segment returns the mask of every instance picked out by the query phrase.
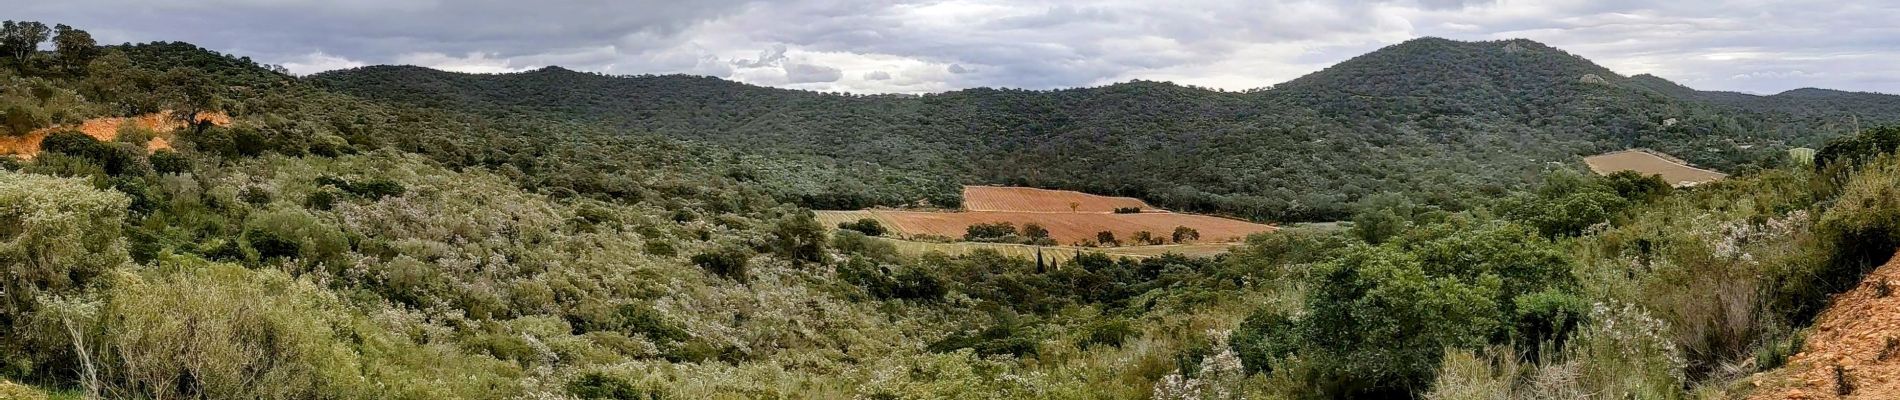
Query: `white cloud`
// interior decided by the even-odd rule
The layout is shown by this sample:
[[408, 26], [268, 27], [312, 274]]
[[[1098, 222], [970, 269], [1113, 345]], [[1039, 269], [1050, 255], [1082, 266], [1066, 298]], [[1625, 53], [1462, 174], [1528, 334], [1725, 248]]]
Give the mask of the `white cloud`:
[[370, 63], [409, 63], [471, 72], [509, 72], [547, 65], [618, 74], [683, 73], [717, 76], [755, 84], [830, 91], [927, 92], [987, 85], [1047, 89], [1149, 78], [1238, 90], [1278, 83], [1380, 47], [1423, 35], [1468, 40], [1527, 38], [1568, 50], [1625, 74], [1652, 73], [1703, 89], [1772, 92], [1805, 86], [1900, 92], [1900, 28], [1888, 23], [1900, 15], [1900, 3], [1808, 0], [1728, 2], [1710, 0], [1655, 2], [1628, 0], [1185, 0], [1172, 1], [1108, 0], [1083, 3], [1043, 0], [794, 0], [778, 1], [722, 0], [685, 2], [646, 0], [587, 5], [554, 5], [493, 0], [430, 2], [359, 0], [70, 0], [22, 4], [11, 17], [57, 21], [93, 29], [103, 41], [181, 40], [290, 67], [298, 74]]
[[471, 73], [508, 73], [525, 71], [536, 68], [532, 66], [517, 65], [514, 60], [505, 58], [494, 58], [492, 54], [482, 53], [470, 53], [461, 57], [450, 56], [440, 53], [425, 52], [404, 54], [397, 57], [395, 61], [400, 64], [414, 65], [447, 71]]
[[328, 54], [321, 51], [317, 51], [299, 57], [292, 61], [285, 62], [281, 65], [294, 74], [303, 75], [332, 70], [353, 68], [365, 66], [366, 63]]

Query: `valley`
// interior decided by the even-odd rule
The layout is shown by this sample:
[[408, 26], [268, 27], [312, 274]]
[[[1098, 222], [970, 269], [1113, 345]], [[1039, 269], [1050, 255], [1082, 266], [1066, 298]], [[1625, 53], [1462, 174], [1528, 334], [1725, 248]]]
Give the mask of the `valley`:
[[[753, 58], [667, 53], [669, 64], [734, 68], [620, 76], [575, 54], [570, 67], [479, 63], [472, 73], [340, 59], [310, 74], [260, 62], [283, 54], [229, 54], [184, 41], [102, 44], [80, 27], [8, 20], [0, 31], [0, 399], [1091, 399], [1192, 400], [1382, 398], [1517, 400], [1548, 399], [1891, 398], [1898, 319], [1888, 281], [1900, 278], [1900, 95], [1804, 88], [1766, 95], [1698, 90], [1637, 71], [1617, 71], [1532, 39], [1458, 40], [1404, 34], [1301, 77], [1246, 91], [1096, 75], [1091, 87], [983, 86], [1008, 71], [989, 64], [925, 69], [949, 89], [918, 94], [822, 92], [823, 80], [915, 73], [824, 67], [849, 52], [767, 51]], [[340, 37], [338, 54], [384, 45], [394, 58], [421, 63], [450, 48], [415, 48], [407, 22]], [[510, 37], [501, 25], [449, 41], [479, 49]], [[616, 36], [629, 43], [703, 31], [686, 25]], [[619, 17], [668, 18], [661, 10], [595, 4]], [[609, 26], [545, 26], [575, 36], [608, 35]], [[116, 40], [138, 24], [88, 27]], [[946, 60], [984, 51], [930, 46]], [[508, 54], [479, 52], [449, 61], [499, 61]], [[246, 38], [296, 52], [281, 35]], [[1051, 53], [1064, 64], [1106, 56]], [[297, 14], [329, 25], [339, 13]], [[896, 28], [869, 23], [845, 36]], [[189, 125], [170, 110], [206, 117]], [[1037, 26], [1036, 18], [986, 21]]]

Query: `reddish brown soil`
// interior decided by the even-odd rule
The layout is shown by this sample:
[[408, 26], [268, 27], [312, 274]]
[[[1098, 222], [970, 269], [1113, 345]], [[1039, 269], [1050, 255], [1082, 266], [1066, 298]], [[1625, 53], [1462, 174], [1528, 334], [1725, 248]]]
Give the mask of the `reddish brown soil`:
[[[29, 159], [40, 151], [40, 144], [46, 136], [59, 131], [75, 130], [103, 141], [113, 141], [117, 136], [117, 131], [122, 124], [132, 123], [160, 134], [146, 144], [147, 151], [151, 151], [171, 148], [169, 134], [185, 126], [183, 122], [169, 117], [171, 113], [165, 112], [133, 117], [115, 117], [90, 119], [76, 126], [55, 126], [34, 131], [24, 136], [12, 137], [0, 136], [0, 155], [18, 155]], [[215, 125], [228, 126], [231, 122], [230, 116], [220, 113], [212, 113], [199, 116], [201, 121], [208, 121]]]
[[[1783, 368], [1750, 377], [1751, 385], [1757, 386], [1750, 399], [1900, 399], [1900, 256], [1864, 277], [1859, 286], [1834, 298], [1813, 325], [1801, 350]], [[1840, 384], [1845, 379], [1846, 391]]]
[[961, 238], [969, 226], [979, 223], [1010, 222], [1019, 228], [1028, 223], [1036, 223], [1044, 227], [1059, 244], [1073, 244], [1094, 240], [1099, 231], [1112, 231], [1119, 240], [1127, 243], [1136, 231], [1147, 231], [1159, 237], [1167, 237], [1178, 225], [1197, 229], [1201, 236], [1200, 242], [1222, 242], [1243, 240], [1248, 235], [1275, 230], [1272, 226], [1231, 219], [1191, 214], [1165, 213], [1114, 214], [1106, 213], [997, 212], [993, 211], [949, 212], [932, 212], [877, 210], [857, 211], [818, 211], [820, 222], [829, 226], [866, 217], [877, 219], [889, 228], [905, 237], [924, 235]]
[[[1071, 191], [1016, 187], [978, 186], [964, 186], [963, 191], [965, 209], [971, 211], [1054, 212], [1069, 213], [1111, 213], [1117, 208], [1138, 208], [1148, 212], [1160, 211], [1139, 199], [1124, 197], [1103, 196]], [[1071, 209], [1071, 204], [1078, 206]]]

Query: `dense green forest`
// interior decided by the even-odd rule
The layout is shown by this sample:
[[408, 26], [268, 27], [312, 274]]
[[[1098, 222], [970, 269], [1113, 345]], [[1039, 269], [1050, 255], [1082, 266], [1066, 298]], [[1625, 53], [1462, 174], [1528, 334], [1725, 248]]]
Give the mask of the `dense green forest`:
[[1455, 211], [1473, 207], [1473, 200], [1524, 188], [1552, 162], [1577, 165], [1581, 156], [1634, 147], [1656, 148], [1706, 167], [1732, 172], [1774, 167], [1788, 147], [1818, 147], [1823, 140], [1900, 116], [1900, 96], [1807, 90], [1771, 96], [1699, 92], [1650, 76], [1626, 78], [1574, 55], [1532, 41], [1464, 42], [1427, 38], [1394, 45], [1275, 87], [1231, 93], [1142, 80], [1100, 87], [1046, 91], [983, 88], [920, 96], [832, 94], [757, 87], [712, 78], [685, 76], [605, 76], [552, 67], [516, 74], [483, 75], [443, 72], [416, 67], [376, 66], [318, 74], [310, 80], [331, 90], [416, 106], [522, 120], [582, 121], [631, 132], [746, 149], [752, 154], [834, 162], [886, 177], [831, 186], [828, 196], [783, 198], [814, 209], [844, 209], [954, 198], [954, 187], [919, 182], [989, 183], [1071, 189], [1144, 198], [1166, 207], [1273, 221], [1343, 220], [1366, 198], [1392, 191]]
[[[1889, 118], [1883, 95], [1804, 91], [1763, 98], [1673, 90], [1650, 78], [1622, 78], [1534, 42], [1411, 41], [1269, 90], [1233, 94], [1148, 82], [1049, 92], [981, 89], [918, 97], [832, 95], [750, 87], [701, 77], [605, 77], [558, 70], [486, 77], [384, 66], [307, 78], [179, 42], [98, 46], [78, 29], [8, 23], [1, 35], [0, 102], [10, 135], [101, 117], [165, 111], [229, 113], [233, 125], [196, 124], [177, 133], [176, 150], [146, 151], [134, 141], [55, 131], [37, 156], [0, 162], [0, 398], [461, 398], [618, 399], [741, 398], [995, 399], [1480, 398], [1714, 398], [1748, 393], [1747, 376], [1785, 363], [1820, 308], [1899, 246], [1900, 130], [1881, 128], [1827, 142], [1842, 115], [1872, 125]], [[955, 202], [955, 185], [992, 180], [1151, 196], [1177, 206], [1275, 219], [1351, 219], [1350, 230], [1281, 229], [1214, 258], [1081, 256], [1056, 266], [989, 253], [908, 256], [854, 231], [826, 229], [803, 207]], [[1640, 174], [1587, 175], [1568, 162], [1583, 153], [1637, 144], [1744, 173], [1733, 179], [1681, 190]], [[1820, 147], [1814, 161], [1786, 157], [1790, 146]]]

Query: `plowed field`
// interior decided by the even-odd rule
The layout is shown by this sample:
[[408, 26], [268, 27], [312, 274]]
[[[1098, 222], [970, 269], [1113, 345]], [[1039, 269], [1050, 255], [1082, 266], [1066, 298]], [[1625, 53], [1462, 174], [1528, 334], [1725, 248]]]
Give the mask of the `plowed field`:
[[1201, 242], [1221, 242], [1242, 240], [1248, 235], [1275, 230], [1272, 226], [1231, 219], [1191, 214], [1156, 213], [1123, 214], [1101, 213], [1074, 214], [1070, 213], [973, 211], [965, 212], [929, 212], [878, 210], [861, 210], [857, 211], [817, 211], [819, 221], [829, 227], [835, 227], [838, 223], [867, 218], [877, 219], [886, 227], [902, 237], [925, 235], [960, 238], [964, 235], [970, 225], [981, 223], [1008, 222], [1019, 228], [1028, 223], [1036, 223], [1050, 231], [1050, 236], [1060, 244], [1074, 244], [1094, 240], [1099, 231], [1112, 231], [1117, 238], [1125, 242], [1137, 231], [1147, 231], [1158, 236], [1167, 236], [1179, 225], [1199, 230]]
[[[1071, 191], [1016, 187], [978, 186], [965, 186], [963, 190], [965, 210], [974, 211], [1054, 212], [1069, 213], [1111, 213], [1116, 208], [1138, 208], [1147, 212], [1160, 211], [1137, 198], [1103, 196]], [[1071, 209], [1071, 203], [1077, 206]]]
[[1646, 175], [1660, 174], [1665, 181], [1677, 187], [1689, 186], [1721, 179], [1727, 176], [1723, 173], [1691, 167], [1675, 160], [1640, 150], [1626, 150], [1583, 158], [1585, 162], [1597, 174], [1608, 174], [1629, 169]]

